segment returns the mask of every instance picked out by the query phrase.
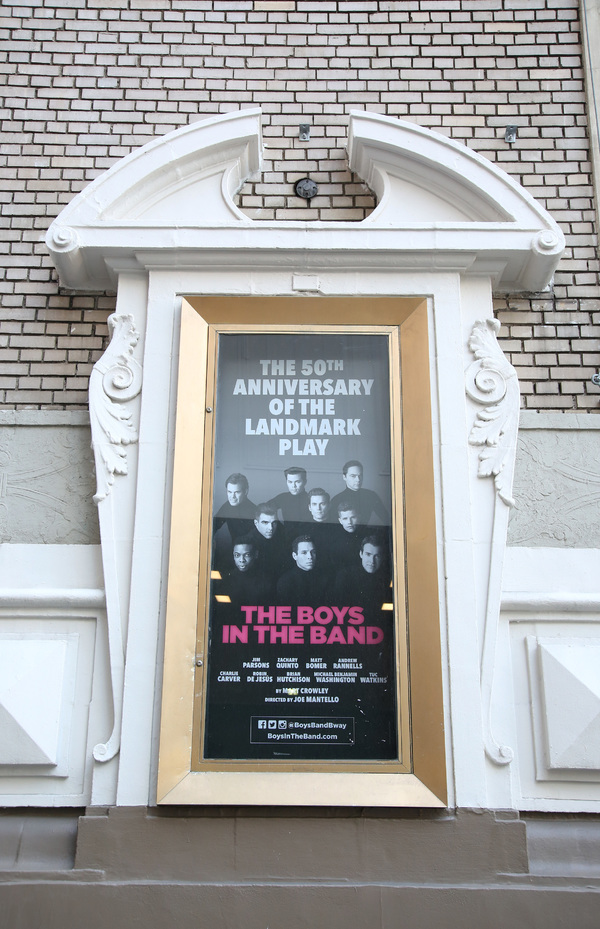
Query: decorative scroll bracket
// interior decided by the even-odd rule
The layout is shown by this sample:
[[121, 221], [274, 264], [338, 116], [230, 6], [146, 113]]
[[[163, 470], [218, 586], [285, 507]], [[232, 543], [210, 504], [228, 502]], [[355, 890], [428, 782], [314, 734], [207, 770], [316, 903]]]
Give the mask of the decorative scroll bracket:
[[96, 465], [97, 489], [94, 500], [97, 504], [108, 496], [116, 474], [127, 474], [127, 458], [124, 446], [138, 441], [137, 433], [131, 421], [132, 413], [120, 405], [138, 396], [142, 387], [141, 366], [131, 355], [140, 335], [134, 327], [132, 315], [114, 314], [107, 319], [111, 340], [105, 353], [95, 364], [90, 377], [89, 399], [92, 439]]
[[515, 368], [508, 362], [495, 337], [500, 327], [498, 320], [480, 320], [474, 324], [469, 341], [469, 347], [477, 360], [468, 367], [466, 374], [466, 392], [471, 399], [486, 407], [479, 411], [469, 437], [470, 445], [480, 446], [478, 477], [494, 477], [496, 493], [494, 511], [481, 665], [481, 688], [484, 713], [484, 738], [486, 755], [496, 765], [505, 765], [512, 761], [514, 754], [510, 747], [500, 745], [493, 736], [491, 721], [491, 702], [501, 598], [502, 571], [510, 508], [514, 505], [512, 490], [516, 452], [519, 414], [519, 386]]
[[139, 336], [130, 314], [112, 314], [108, 320], [111, 341], [106, 351], [94, 366], [90, 379], [89, 399], [92, 440], [96, 466], [97, 490], [93, 500], [98, 504], [108, 627], [108, 639], [113, 705], [113, 729], [107, 742], [96, 745], [92, 753], [97, 762], [107, 762], [119, 752], [124, 678], [123, 624], [118, 581], [118, 561], [115, 544], [115, 523], [111, 490], [115, 474], [126, 475], [128, 470], [125, 446], [137, 442], [138, 436], [132, 421], [132, 412], [121, 405], [139, 395], [142, 384], [142, 368], [132, 355]]

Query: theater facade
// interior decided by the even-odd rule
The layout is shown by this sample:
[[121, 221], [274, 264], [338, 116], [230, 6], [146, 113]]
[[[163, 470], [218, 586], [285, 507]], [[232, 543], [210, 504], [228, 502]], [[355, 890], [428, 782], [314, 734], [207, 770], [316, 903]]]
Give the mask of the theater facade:
[[[377, 207], [361, 222], [251, 219], [235, 195], [264, 169], [263, 115], [258, 107], [212, 116], [156, 138], [122, 158], [76, 195], [49, 226], [45, 242], [62, 287], [77, 293], [116, 291], [108, 343], [89, 377], [89, 416], [49, 414], [42, 440], [55, 442], [66, 459], [62, 505], [83, 529], [65, 542], [4, 544], [1, 556], [0, 784], [6, 856], [19, 846], [0, 891], [15, 927], [34, 925], [34, 912], [44, 912], [44, 926], [125, 924], [243, 926], [373, 925], [519, 922], [592, 926], [597, 908], [600, 793], [599, 540], [593, 517], [597, 503], [589, 468], [600, 427], [594, 414], [520, 412], [519, 375], [501, 346], [493, 299], [548, 292], [565, 249], [565, 236], [552, 214], [506, 172], [462, 143], [410, 121], [355, 108], [348, 119], [347, 166], [376, 195]], [[98, 537], [91, 538], [91, 504], [66, 462], [85, 472], [88, 422], [93, 456]], [[43, 434], [33, 412], [17, 411], [3, 424], [27, 434], [32, 450]], [[554, 519], [562, 521], [565, 544], [548, 544]], [[588, 516], [573, 488], [579, 482], [588, 500]]]

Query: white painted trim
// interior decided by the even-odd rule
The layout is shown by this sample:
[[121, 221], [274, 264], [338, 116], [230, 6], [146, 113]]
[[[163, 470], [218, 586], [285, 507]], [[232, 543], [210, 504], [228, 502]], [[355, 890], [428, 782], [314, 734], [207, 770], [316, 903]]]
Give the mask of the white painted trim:
[[521, 410], [518, 428], [529, 431], [536, 430], [596, 430], [600, 429], [600, 418], [596, 413], [554, 412], [538, 412]]
[[549, 612], [572, 613], [593, 613], [600, 612], [600, 591], [588, 594], [568, 593], [550, 594], [545, 591], [539, 590], [537, 591], [517, 591], [503, 594], [502, 601], [502, 611], [506, 613], [510, 612], [543, 613]]
[[172, 358], [176, 357], [173, 347], [178, 338], [178, 325], [181, 302], [174, 292], [172, 275], [150, 275], [147, 297], [148, 313], [145, 321], [144, 378], [139, 428], [139, 447], [140, 457], [136, 485], [131, 489], [135, 497], [135, 521], [133, 529], [129, 618], [117, 804], [126, 806], [148, 803], [149, 781], [157, 754], [156, 705], [159, 695], [158, 644], [162, 634], [166, 601], [166, 579], [171, 488], [169, 470], [172, 453], [176, 401], [174, 383], [177, 367]]
[[90, 426], [90, 417], [88, 411], [39, 410], [0, 410], [0, 426], [10, 426], [14, 425], [23, 426]]
[[233, 193], [260, 167], [260, 110], [244, 110], [192, 124], [154, 141], [124, 158], [76, 197], [50, 226], [46, 240], [63, 285], [85, 291], [113, 287], [121, 271], [209, 267], [226, 270], [232, 265], [283, 267], [305, 272], [336, 266], [343, 269], [397, 267], [434, 271], [446, 270], [490, 276], [498, 290], [540, 291], [548, 284], [564, 248], [564, 236], [555, 221], [508, 175], [462, 145], [432, 131], [394, 118], [356, 112], [350, 115], [349, 138], [350, 166], [376, 188], [381, 200], [375, 212], [362, 223], [310, 222], [266, 222], [249, 220], [233, 203]]
[[86, 609], [96, 610], [105, 607], [105, 594], [103, 589], [51, 588], [2, 588], [1, 597], [2, 608], [31, 609], [63, 609], [67, 610]]
[[[131, 155], [75, 198], [49, 230], [48, 242], [64, 283], [82, 290], [118, 284], [117, 314], [130, 314], [140, 338], [132, 353], [144, 370], [143, 392], [131, 401], [139, 430], [139, 444], [130, 446], [129, 475], [117, 478], [111, 490], [115, 518], [102, 547], [112, 547], [119, 566], [117, 589], [126, 653], [123, 688], [121, 755], [95, 771], [93, 803], [111, 796], [110, 771], [118, 771], [117, 803], [143, 806], [153, 797], [157, 742], [160, 650], [164, 626], [181, 295], [253, 295], [390, 296], [427, 298], [430, 317], [430, 358], [441, 626], [450, 805], [480, 808], [514, 806], [517, 761], [500, 769], [486, 762], [480, 667], [489, 574], [495, 494], [493, 482], [477, 480], [477, 457], [467, 444], [476, 406], [465, 395], [464, 371], [473, 362], [467, 345], [476, 319], [492, 319], [492, 289], [539, 289], [546, 285], [563, 249], [563, 237], [553, 220], [505, 174], [459, 144], [409, 123], [362, 113], [352, 114], [350, 163], [373, 180], [381, 196], [379, 208], [363, 223], [265, 223], [249, 220], [232, 206], [233, 189], [260, 161], [260, 112], [244, 111], [181, 129]], [[510, 683], [506, 657], [509, 651], [502, 637], [494, 686], [506, 701]], [[501, 744], [515, 745], [505, 714], [493, 719]], [[507, 593], [542, 589], [541, 581], [522, 583], [514, 572]], [[422, 205], [422, 213], [403, 215], [403, 194], [411, 184], [411, 204]], [[200, 211], [192, 194], [216, 209]], [[165, 197], [158, 180], [164, 170]]]
[[573, 549], [554, 547], [524, 547], [510, 546], [506, 548], [503, 583], [503, 609], [509, 609], [505, 604], [522, 600], [524, 603], [536, 596], [542, 597], [550, 603], [576, 603], [588, 599], [593, 603], [598, 593], [598, 580], [600, 576], [600, 549]]
[[[366, 220], [367, 224], [399, 226], [398, 217], [389, 216], [384, 224], [383, 216], [393, 207], [402, 209], [402, 204], [389, 202], [392, 198], [387, 196], [392, 177], [410, 178], [416, 186], [435, 186], [439, 195], [468, 215], [473, 222], [516, 223], [523, 227], [540, 227], [556, 232], [556, 225], [543, 208], [513, 179], [490, 161], [462, 144], [441, 134], [412, 122], [367, 112], [351, 111], [348, 148], [350, 169], [358, 173], [378, 194], [378, 208]], [[419, 217], [414, 217], [413, 224], [419, 224]]]

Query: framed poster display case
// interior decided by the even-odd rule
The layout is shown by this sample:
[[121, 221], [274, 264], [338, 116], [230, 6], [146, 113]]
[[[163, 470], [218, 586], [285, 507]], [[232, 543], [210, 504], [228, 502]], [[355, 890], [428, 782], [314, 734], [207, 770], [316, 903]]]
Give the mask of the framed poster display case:
[[418, 298], [216, 297], [184, 298], [182, 313], [158, 787], [158, 803], [392, 806], [444, 806], [446, 798], [429, 367], [427, 301]]

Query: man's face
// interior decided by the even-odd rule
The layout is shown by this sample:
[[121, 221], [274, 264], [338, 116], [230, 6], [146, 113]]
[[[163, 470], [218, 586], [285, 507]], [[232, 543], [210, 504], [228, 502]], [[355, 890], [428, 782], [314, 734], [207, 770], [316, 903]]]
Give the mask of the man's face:
[[227, 483], [226, 488], [228, 501], [231, 506], [235, 507], [241, 504], [246, 497], [246, 491], [242, 484], [237, 484]]
[[259, 533], [266, 539], [272, 539], [276, 529], [276, 516], [260, 513], [258, 519], [254, 519], [254, 524]]
[[256, 558], [256, 553], [251, 545], [243, 544], [236, 544], [233, 549], [233, 557], [236, 568], [241, 572], [247, 572], [252, 566]]
[[327, 500], [327, 498], [321, 495], [314, 495], [310, 498], [309, 505], [309, 509], [313, 519], [318, 522], [322, 522], [326, 520], [328, 513], [330, 504]]
[[300, 494], [303, 492], [306, 482], [306, 478], [300, 474], [288, 474], [286, 477], [287, 486], [290, 494], [295, 496]]
[[340, 512], [338, 519], [345, 531], [349, 533], [355, 533], [358, 525], [358, 513], [354, 510], [346, 510]]
[[360, 555], [363, 569], [370, 574], [376, 573], [381, 566], [382, 560], [382, 551], [380, 546], [377, 546], [370, 543], [366, 543], [361, 550]]
[[357, 491], [361, 489], [363, 480], [363, 469], [357, 466], [353, 466], [349, 468], [344, 476], [344, 480], [348, 489], [352, 491]]
[[313, 542], [303, 542], [298, 544], [298, 551], [292, 553], [294, 559], [298, 567], [299, 568], [304, 571], [308, 571], [312, 570], [316, 562], [316, 551]]

